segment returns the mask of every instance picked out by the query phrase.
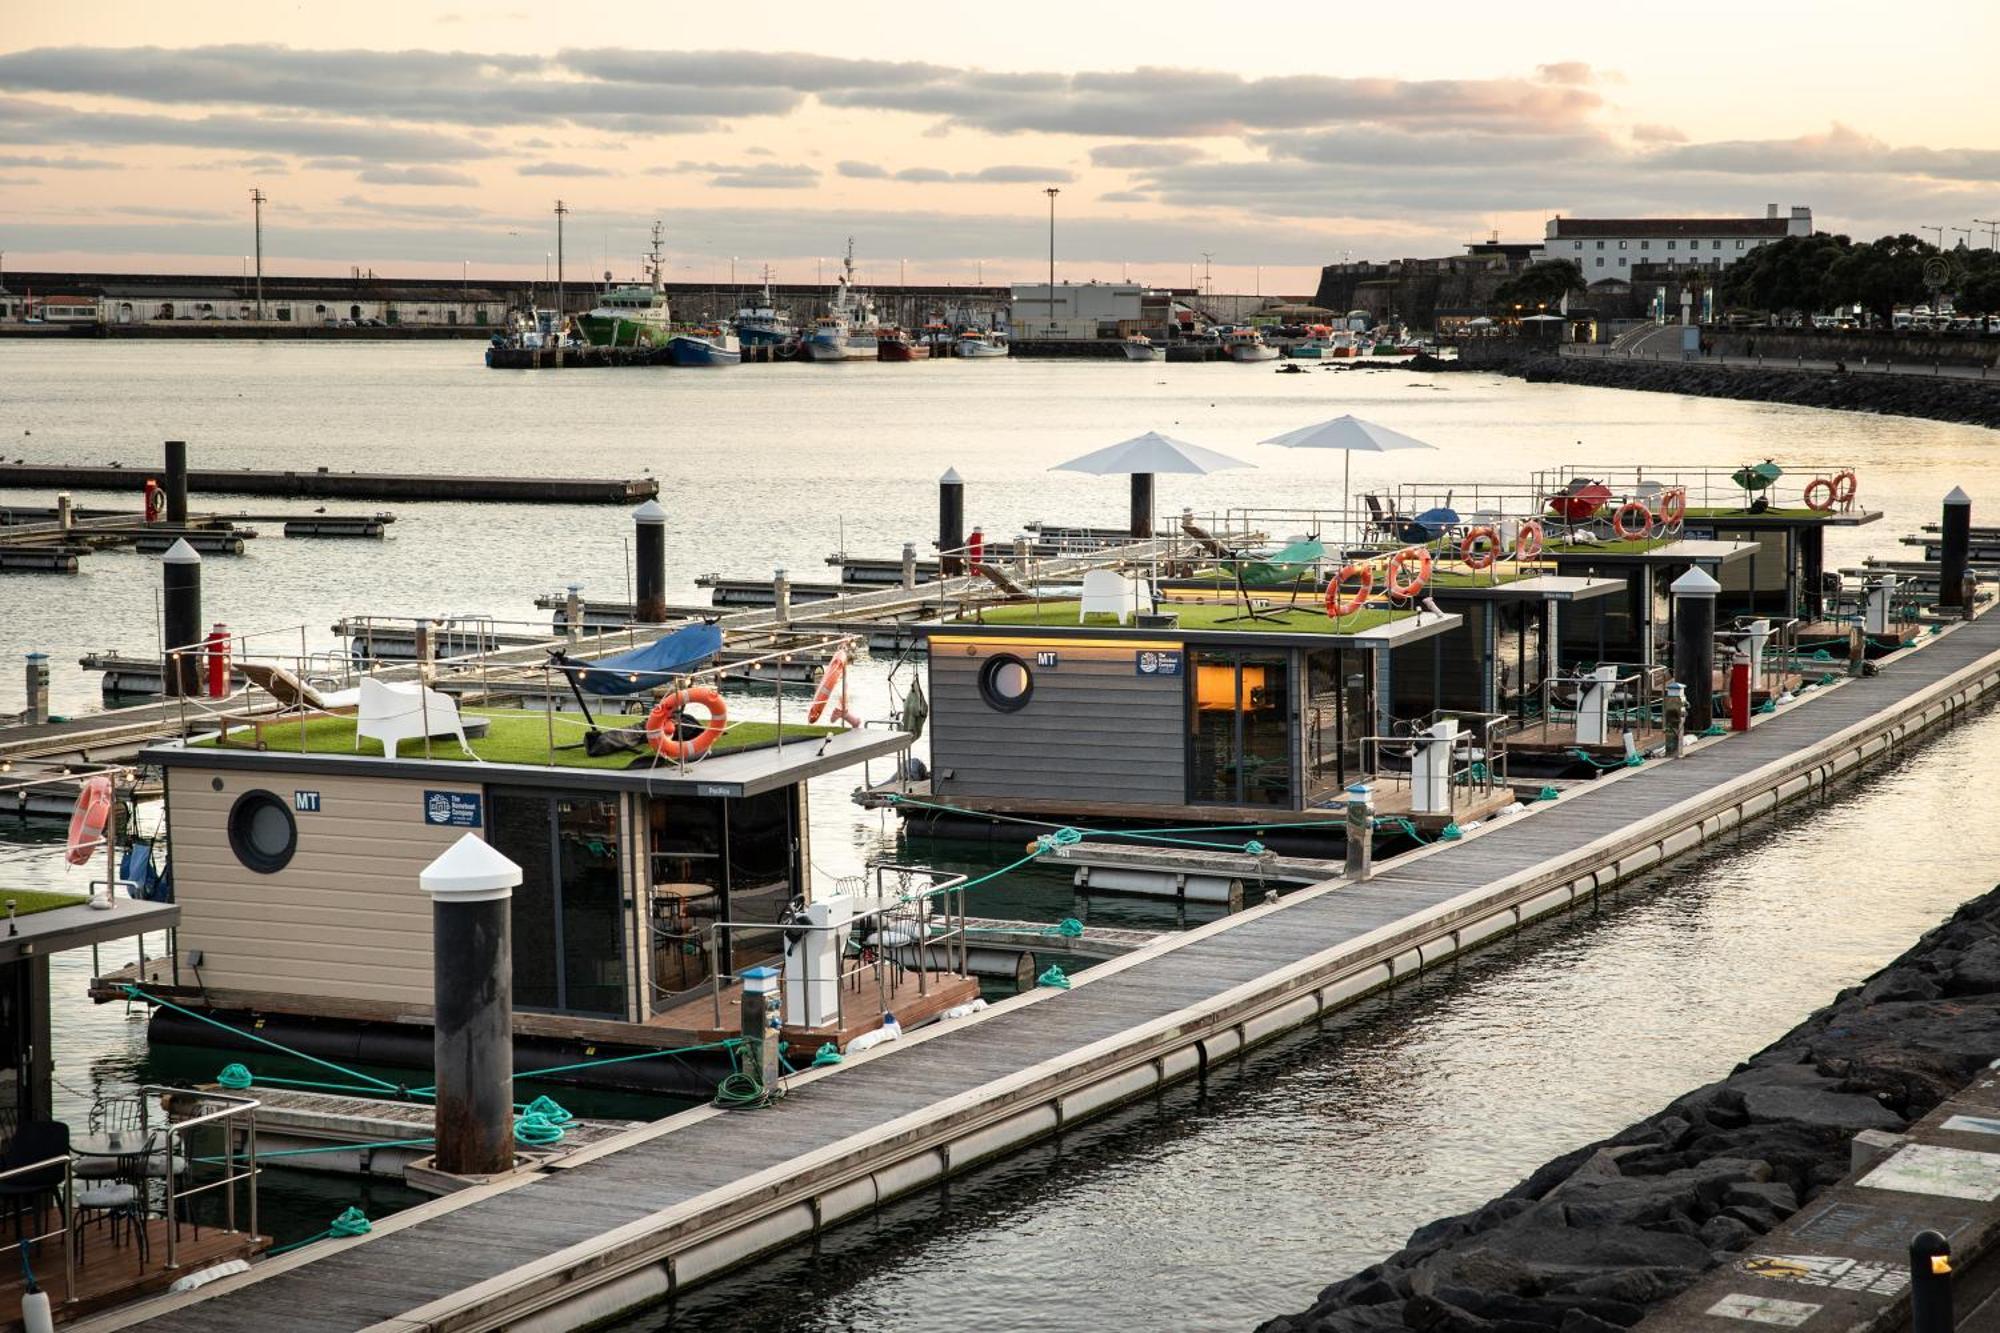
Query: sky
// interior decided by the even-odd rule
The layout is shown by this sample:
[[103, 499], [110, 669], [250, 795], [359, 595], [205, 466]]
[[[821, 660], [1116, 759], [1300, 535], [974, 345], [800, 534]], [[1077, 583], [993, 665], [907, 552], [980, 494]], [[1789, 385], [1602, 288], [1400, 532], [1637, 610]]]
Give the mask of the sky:
[[851, 236], [863, 282], [1034, 281], [1048, 271], [1049, 186], [1055, 187], [1057, 276], [1183, 285], [1207, 274], [1217, 291], [1310, 294], [1325, 262], [1450, 254], [1472, 239], [1538, 240], [1549, 216], [1762, 215], [1767, 204], [1812, 206], [1820, 228], [1863, 236], [1909, 230], [1951, 244], [2000, 214], [2000, 111], [1989, 94], [2000, 7], [1986, 0], [1895, 9], [1843, 0], [1569, 5], [1261, 5], [1015, 0], [1003, 5], [799, 4], [677, 6], [600, 0], [584, 5], [345, 0], [339, 4], [0, 0], [0, 248], [6, 268], [237, 273], [252, 249], [251, 190], [263, 191], [265, 271], [527, 278], [547, 268], [558, 197], [566, 203], [565, 276], [637, 275], [653, 221], [664, 224], [669, 279], [807, 282], [830, 276]]

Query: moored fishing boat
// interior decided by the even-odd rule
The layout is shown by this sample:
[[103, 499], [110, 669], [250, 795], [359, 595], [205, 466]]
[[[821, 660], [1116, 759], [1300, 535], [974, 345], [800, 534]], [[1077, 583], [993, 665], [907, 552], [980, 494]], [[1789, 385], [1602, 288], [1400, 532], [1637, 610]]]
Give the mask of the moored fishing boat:
[[816, 319], [812, 328], [800, 342], [800, 356], [807, 361], [824, 362], [878, 359], [879, 341], [876, 331], [876, 312], [871, 298], [853, 288], [854, 267], [852, 238], [850, 237], [834, 299], [828, 311]]
[[632, 347], [639, 346], [665, 346], [669, 335], [669, 306], [662, 281], [662, 225], [655, 221], [648, 259], [649, 283], [612, 286], [602, 294], [596, 306], [576, 319], [577, 328], [586, 342], [594, 346]]
[[1231, 360], [1240, 363], [1255, 363], [1276, 359], [1279, 354], [1278, 349], [1264, 341], [1260, 331], [1253, 327], [1240, 327], [1227, 331], [1223, 336], [1223, 345]]
[[772, 294], [770, 268], [764, 269], [764, 282], [760, 300], [739, 308], [734, 317], [733, 326], [740, 345], [750, 347], [783, 345], [797, 338], [797, 332], [788, 313], [776, 306]]
[[907, 362], [930, 357], [930, 344], [918, 340], [900, 328], [888, 328], [878, 332], [878, 359], [887, 362]]
[[1135, 333], [1123, 340], [1121, 345], [1125, 356], [1128, 360], [1144, 362], [1153, 361], [1165, 361], [1167, 352], [1164, 347], [1155, 343], [1144, 333]]
[[965, 329], [958, 336], [956, 354], [963, 358], [983, 358], [1006, 357], [1009, 353], [1005, 335], [995, 330]]
[[669, 358], [673, 365], [687, 367], [734, 365], [741, 362], [741, 350], [737, 335], [725, 326], [708, 326], [672, 334], [667, 343]]

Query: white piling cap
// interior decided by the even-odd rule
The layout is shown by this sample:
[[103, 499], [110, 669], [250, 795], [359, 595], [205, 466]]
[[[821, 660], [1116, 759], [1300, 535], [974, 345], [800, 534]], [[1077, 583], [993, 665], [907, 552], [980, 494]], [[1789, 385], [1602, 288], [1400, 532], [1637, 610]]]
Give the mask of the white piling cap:
[[963, 485], [962, 480], [954, 467], [948, 469], [939, 479], [940, 485]]
[[668, 521], [666, 512], [656, 499], [649, 499], [631, 511], [635, 522], [641, 524], [664, 524]]
[[1699, 566], [1693, 566], [1671, 583], [1670, 590], [1675, 596], [1703, 596], [1712, 597], [1719, 593], [1721, 584]]
[[1957, 506], [1970, 506], [1972, 500], [1961, 488], [1955, 486], [1942, 502], [1946, 505]]
[[510, 897], [512, 889], [522, 883], [523, 873], [520, 867], [475, 834], [467, 833], [419, 873], [420, 887], [436, 901], [469, 902], [491, 901]]
[[163, 563], [174, 564], [201, 564], [201, 557], [183, 537], [175, 541], [162, 556]]

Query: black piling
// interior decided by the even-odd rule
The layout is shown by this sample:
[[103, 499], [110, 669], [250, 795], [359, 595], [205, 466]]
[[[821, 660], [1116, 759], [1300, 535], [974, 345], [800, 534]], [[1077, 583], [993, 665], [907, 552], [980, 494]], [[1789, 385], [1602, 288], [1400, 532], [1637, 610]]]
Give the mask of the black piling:
[[938, 544], [942, 577], [956, 577], [966, 572], [961, 553], [965, 545], [964, 528], [964, 488], [962, 480], [954, 469], [949, 469], [939, 480], [939, 527]]
[[186, 441], [170, 440], [164, 443], [165, 460], [164, 487], [166, 494], [166, 520], [170, 525], [185, 526], [188, 521], [188, 474]]
[[201, 556], [184, 540], [177, 540], [162, 556], [163, 584], [164, 694], [169, 697], [195, 697], [201, 693], [200, 672], [204, 650], [198, 645], [203, 636], [201, 602]]
[[1673, 678], [1685, 688], [1685, 724], [1688, 730], [1699, 734], [1714, 723], [1714, 641], [1716, 596], [1721, 587], [1716, 580], [1698, 567], [1692, 567], [1670, 585], [1675, 601], [1674, 651]]
[[635, 621], [642, 623], [658, 624], [665, 621], [665, 535], [666, 513], [657, 500], [648, 500], [633, 511], [635, 527], [636, 587]]
[[1955, 1322], [1952, 1293], [1952, 1271], [1950, 1246], [1945, 1237], [1933, 1229], [1915, 1235], [1909, 1246], [1911, 1285], [1910, 1333], [1951, 1333]]
[[435, 1168], [461, 1176], [489, 1176], [508, 1171], [513, 1166], [513, 1125], [511, 892], [522, 881], [519, 867], [469, 832], [421, 873], [420, 884], [433, 901], [435, 1106], [434, 1110]]
[[1134, 472], [1131, 476], [1130, 532], [1133, 538], [1144, 540], [1154, 536], [1155, 474]]
[[1943, 502], [1940, 538], [1939, 608], [1966, 608], [1965, 580], [1969, 559], [1971, 506], [1969, 496], [1960, 488], [1954, 487]]

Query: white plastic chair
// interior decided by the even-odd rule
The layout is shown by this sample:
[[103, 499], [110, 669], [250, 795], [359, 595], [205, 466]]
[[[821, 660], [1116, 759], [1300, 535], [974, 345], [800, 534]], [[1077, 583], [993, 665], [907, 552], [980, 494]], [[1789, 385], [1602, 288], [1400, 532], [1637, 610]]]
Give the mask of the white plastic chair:
[[358, 751], [363, 737], [381, 741], [386, 757], [397, 758], [401, 740], [455, 736], [467, 756], [478, 759], [470, 747], [454, 700], [439, 691], [426, 689], [414, 683], [393, 685], [370, 677], [360, 681], [355, 747]]
[[1084, 575], [1079, 613], [1080, 624], [1093, 612], [1114, 614], [1122, 626], [1130, 616], [1142, 612], [1151, 612], [1154, 608], [1151, 590], [1143, 580], [1127, 578], [1111, 570], [1089, 570]]

